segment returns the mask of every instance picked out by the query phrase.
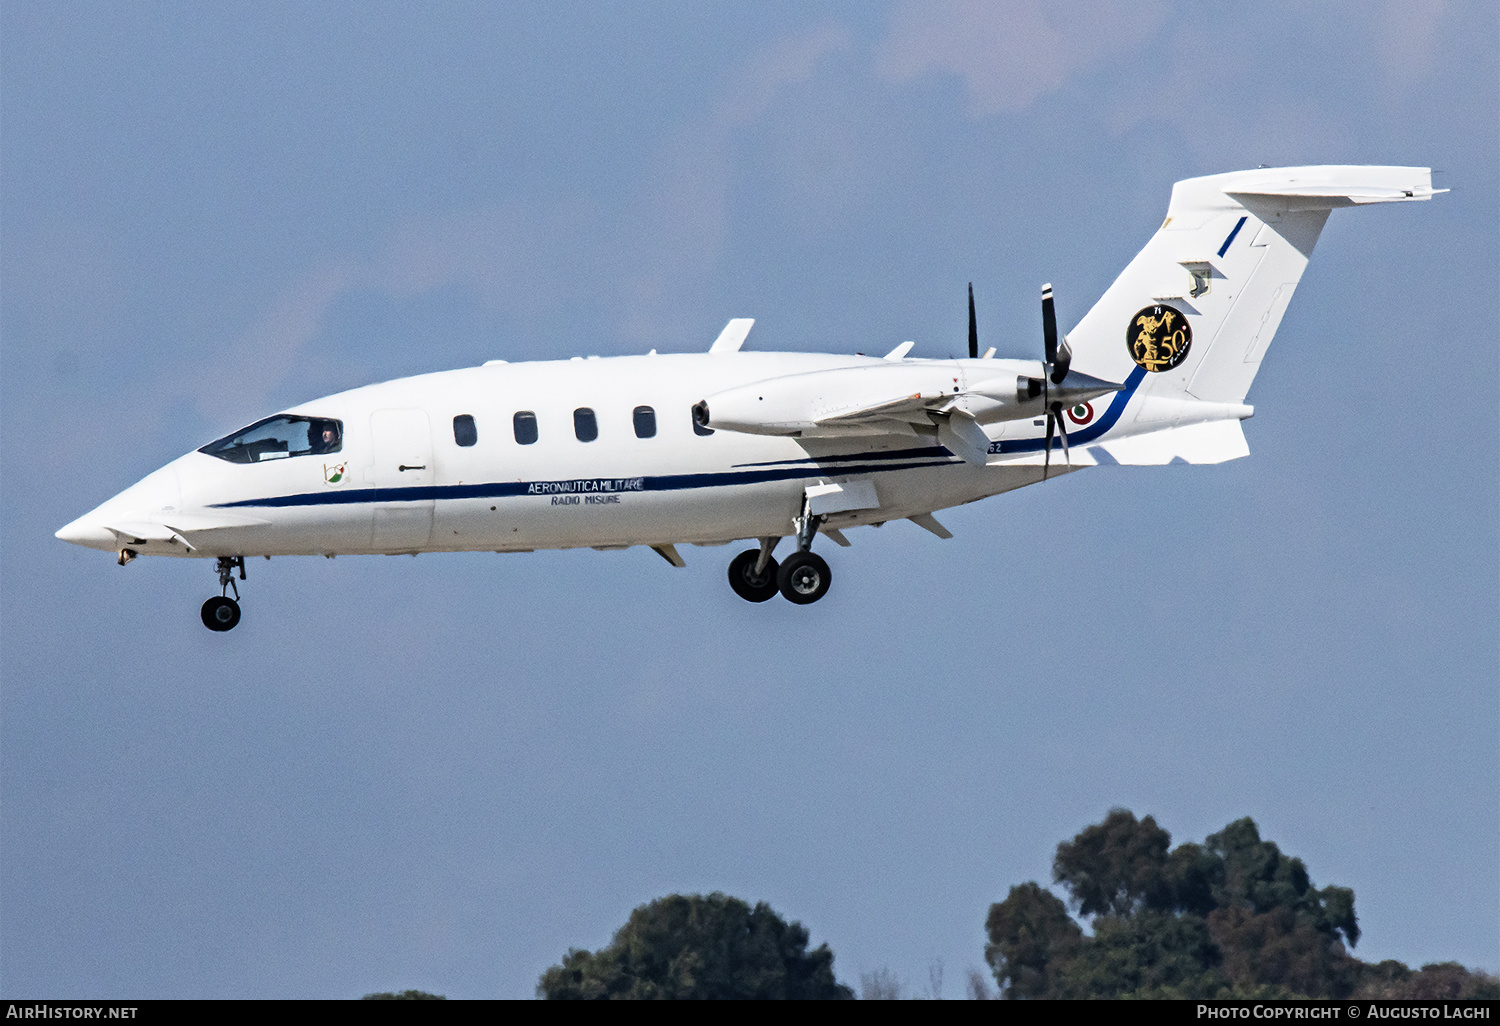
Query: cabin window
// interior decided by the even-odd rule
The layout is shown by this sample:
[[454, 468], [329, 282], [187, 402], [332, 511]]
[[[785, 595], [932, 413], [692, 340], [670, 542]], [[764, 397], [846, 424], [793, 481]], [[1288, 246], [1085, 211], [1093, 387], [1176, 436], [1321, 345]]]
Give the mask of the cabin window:
[[456, 415], [453, 419], [453, 428], [455, 443], [461, 447], [470, 447], [475, 445], [477, 441], [477, 429], [473, 415]]
[[518, 444], [527, 445], [535, 443], [538, 438], [538, 428], [536, 416], [533, 411], [518, 411], [513, 418], [513, 427], [515, 439]]
[[706, 404], [701, 402], [692, 406], [691, 415], [694, 433], [700, 436], [707, 436], [714, 434], [714, 429], [707, 426], [708, 412]]
[[262, 420], [202, 447], [199, 451], [232, 463], [254, 463], [305, 455], [335, 453], [342, 449], [343, 423], [332, 419], [282, 415]]
[[650, 406], [637, 406], [633, 412], [633, 420], [636, 437], [644, 439], [654, 437], [657, 433], [655, 410]]
[[595, 412], [590, 408], [579, 408], [574, 411], [575, 434], [579, 441], [590, 442], [596, 439], [598, 435], [598, 430]]

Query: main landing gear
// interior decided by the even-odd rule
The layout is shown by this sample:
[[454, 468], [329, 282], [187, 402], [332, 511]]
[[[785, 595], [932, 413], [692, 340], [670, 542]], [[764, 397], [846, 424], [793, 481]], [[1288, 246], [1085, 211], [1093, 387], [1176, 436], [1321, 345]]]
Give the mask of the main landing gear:
[[803, 515], [796, 520], [798, 550], [780, 564], [771, 555], [780, 538], [774, 537], [762, 538], [760, 549], [750, 549], [741, 553], [730, 563], [728, 574], [731, 587], [741, 597], [752, 602], [764, 602], [778, 593], [795, 604], [811, 604], [826, 595], [831, 583], [831, 572], [826, 561], [811, 551], [812, 540], [824, 517], [811, 514], [804, 506]]
[[[229, 631], [239, 623], [241, 616], [238, 588], [234, 581], [234, 571], [238, 570], [239, 580], [245, 580], [244, 556], [228, 557], [220, 556], [217, 561], [217, 569], [223, 595], [209, 598], [201, 608], [201, 619], [206, 627], [217, 632]], [[227, 592], [231, 587], [235, 592], [235, 598], [229, 598]]]

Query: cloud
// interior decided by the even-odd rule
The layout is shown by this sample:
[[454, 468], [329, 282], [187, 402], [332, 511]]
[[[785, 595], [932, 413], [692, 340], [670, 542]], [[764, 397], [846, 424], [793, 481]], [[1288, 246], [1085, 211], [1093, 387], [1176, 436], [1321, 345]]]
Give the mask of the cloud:
[[782, 37], [746, 62], [731, 78], [703, 116], [688, 122], [663, 148], [655, 160], [644, 197], [634, 208], [624, 234], [629, 241], [632, 264], [621, 272], [626, 285], [620, 301], [625, 314], [620, 329], [630, 338], [653, 341], [685, 331], [692, 318], [684, 312], [683, 291], [702, 281], [721, 258], [727, 232], [734, 149], [737, 134], [765, 117], [785, 88], [811, 79], [822, 59], [850, 45], [848, 33], [842, 26], [827, 22], [804, 33]]
[[716, 107], [711, 121], [722, 131], [754, 122], [766, 113], [782, 89], [811, 78], [824, 56], [848, 46], [850, 41], [846, 29], [835, 23], [823, 23], [804, 33], [782, 37], [750, 60], [732, 79]]
[[1380, 15], [1376, 43], [1376, 54], [1386, 75], [1398, 85], [1411, 84], [1427, 76], [1433, 68], [1437, 39], [1438, 23], [1445, 12], [1446, 0], [1387, 0]]
[[[318, 332], [329, 308], [362, 275], [359, 266], [352, 262], [332, 262], [315, 267], [287, 287], [249, 329], [222, 349], [212, 368], [197, 367], [181, 380], [185, 391], [193, 396], [199, 413], [214, 423], [224, 419], [226, 409], [252, 411], [262, 408], [268, 393], [298, 365], [300, 352]], [[223, 386], [232, 381], [232, 390]]]
[[[618, 329], [628, 338], [657, 342], [675, 337], [692, 320], [683, 296], [717, 265], [729, 223], [733, 151], [738, 133], [763, 119], [786, 88], [811, 78], [824, 56], [849, 45], [844, 28], [830, 23], [779, 39], [729, 74], [720, 92], [662, 146], [617, 224], [604, 221], [593, 208], [515, 203], [404, 223], [373, 256], [328, 261], [310, 268], [285, 287], [253, 325], [228, 345], [214, 367], [184, 377], [184, 389], [194, 395], [199, 412], [216, 423], [264, 410], [271, 393], [300, 365], [305, 350], [315, 342], [331, 309], [342, 299], [363, 293], [405, 300], [448, 288], [463, 289], [491, 311], [525, 315], [552, 309], [588, 280], [591, 294], [607, 281], [617, 282]], [[202, 382], [236, 382], [232, 396]]]
[[[1114, 61], [1150, 39], [1166, 17], [1167, 5], [1161, 0], [1145, 0], [1137, 3], [1087, 2], [1061, 7], [1036, 0], [905, 0], [894, 9], [887, 36], [877, 48], [877, 69], [885, 79], [904, 84], [929, 73], [957, 75], [964, 83], [973, 115], [983, 116], [1024, 110], [1043, 95], [1061, 88], [1071, 76]], [[1144, 49], [1134, 59], [1151, 62], [1160, 56]]]

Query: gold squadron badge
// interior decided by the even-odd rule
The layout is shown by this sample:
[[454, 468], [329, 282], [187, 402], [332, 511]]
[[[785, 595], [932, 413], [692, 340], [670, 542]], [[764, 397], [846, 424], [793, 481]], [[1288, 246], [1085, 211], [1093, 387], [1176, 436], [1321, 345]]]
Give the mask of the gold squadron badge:
[[1127, 346], [1135, 363], [1149, 372], [1163, 372], [1177, 367], [1188, 355], [1192, 338], [1191, 328], [1185, 316], [1179, 311], [1166, 305], [1157, 305], [1141, 309], [1127, 325]]

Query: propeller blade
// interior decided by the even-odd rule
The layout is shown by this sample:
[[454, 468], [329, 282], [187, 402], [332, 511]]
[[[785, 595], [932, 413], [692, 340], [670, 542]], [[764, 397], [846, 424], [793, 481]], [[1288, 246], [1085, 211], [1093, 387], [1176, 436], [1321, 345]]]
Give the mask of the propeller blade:
[[1043, 481], [1047, 479], [1050, 466], [1050, 453], [1052, 449], [1054, 433], [1054, 415], [1049, 406], [1046, 418], [1046, 433], [1044, 451], [1044, 470]]
[[1052, 383], [1061, 384], [1068, 373], [1071, 360], [1071, 348], [1065, 335], [1061, 340], [1051, 375]]
[[978, 348], [977, 323], [975, 311], [972, 282], [970, 282], [968, 293], [968, 335], [969, 357], [973, 359], [978, 359]]
[[1042, 306], [1045, 362], [1050, 365], [1056, 363], [1058, 352], [1058, 336], [1052, 287], [1049, 282], [1042, 287]]
[[1069, 447], [1069, 443], [1064, 416], [1060, 402], [1057, 406], [1056, 417], [1067, 464], [1070, 468], [1071, 465]]

